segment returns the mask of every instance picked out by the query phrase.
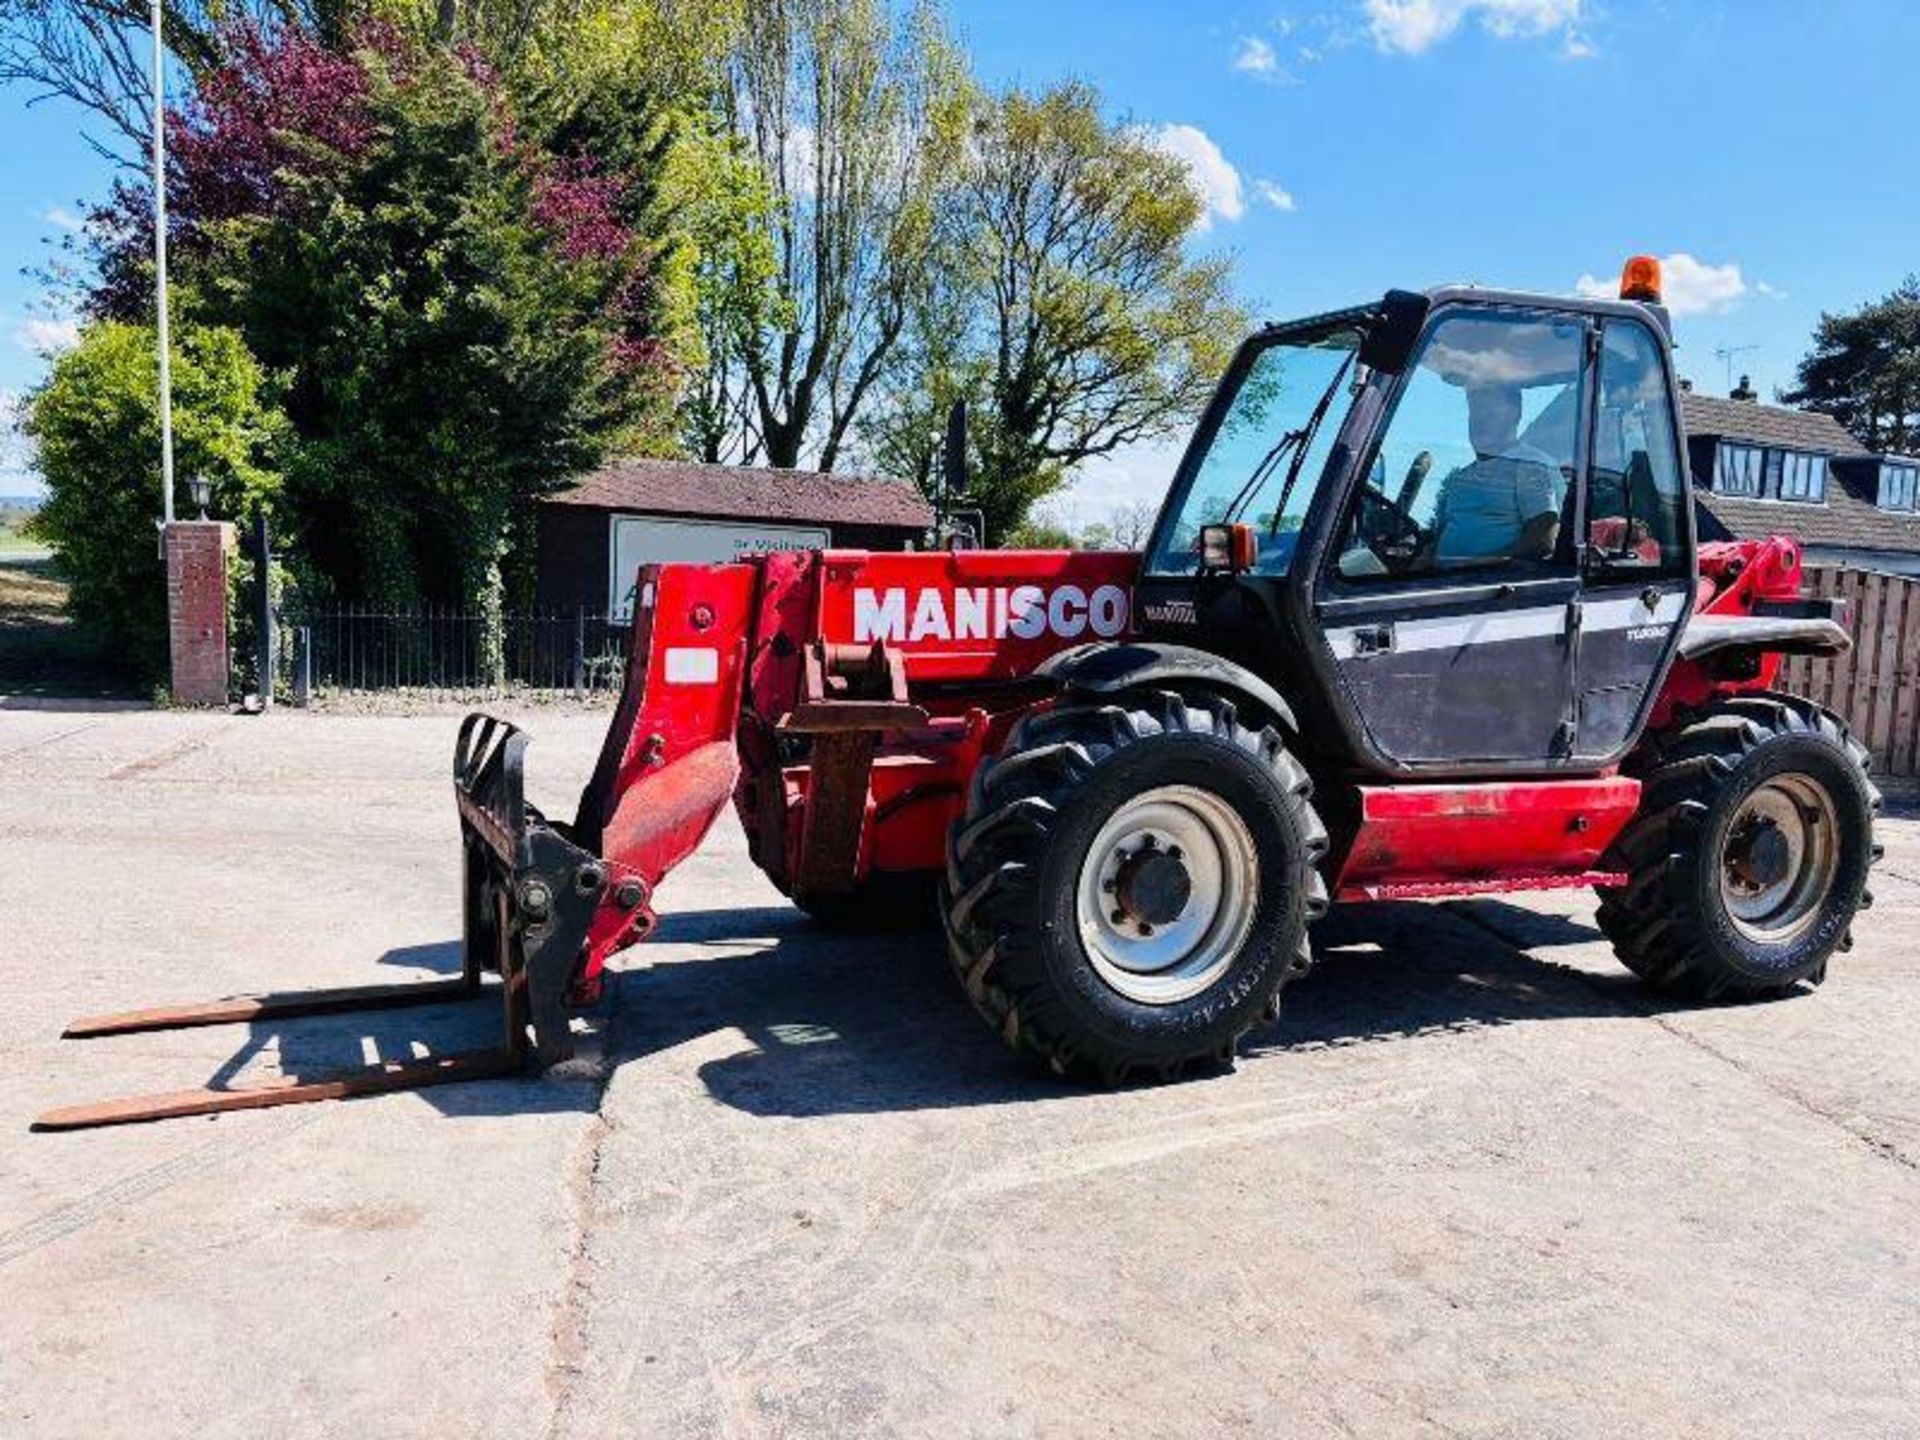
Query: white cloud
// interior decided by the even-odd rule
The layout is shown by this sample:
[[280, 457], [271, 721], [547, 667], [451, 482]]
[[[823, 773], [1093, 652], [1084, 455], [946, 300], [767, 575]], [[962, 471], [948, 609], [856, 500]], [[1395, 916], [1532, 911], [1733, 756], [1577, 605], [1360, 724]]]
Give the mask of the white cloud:
[[[1676, 316], [1720, 313], [1736, 305], [1750, 290], [1738, 263], [1709, 264], [1685, 252], [1676, 252], [1661, 258], [1665, 306]], [[1618, 294], [1618, 280], [1583, 273], [1575, 283], [1575, 293], [1588, 298], [1615, 298]], [[1760, 293], [1771, 293], [1773, 287], [1758, 285]]]
[[1594, 53], [1591, 41], [1577, 29], [1583, 17], [1584, 0], [1364, 0], [1364, 10], [1373, 41], [1380, 50], [1412, 55], [1421, 54], [1449, 37], [1470, 17], [1495, 38], [1540, 38], [1557, 34], [1563, 38], [1562, 53], [1569, 58], [1584, 58]]
[[59, 229], [77, 233], [85, 229], [85, 221], [65, 207], [56, 205], [42, 213], [40, 217], [44, 223]]
[[1246, 36], [1241, 38], [1231, 68], [1236, 71], [1264, 78], [1272, 78], [1278, 70], [1278, 58], [1272, 45], [1257, 36]]
[[1226, 158], [1215, 141], [1200, 128], [1187, 124], [1172, 123], [1142, 128], [1141, 135], [1145, 142], [1183, 162], [1188, 170], [1192, 187], [1205, 206], [1197, 229], [1207, 230], [1215, 218], [1231, 223], [1239, 220], [1245, 212], [1246, 205], [1242, 179], [1238, 171]]
[[1286, 212], [1294, 212], [1297, 208], [1296, 198], [1278, 182], [1268, 178], [1258, 178], [1253, 183], [1254, 191], [1261, 201], [1274, 208]]
[[34, 353], [50, 356], [70, 348], [78, 342], [79, 330], [78, 321], [71, 317], [50, 318], [37, 316], [28, 318], [14, 330], [14, 339], [19, 346]]
[[1138, 443], [1119, 448], [1105, 456], [1090, 458], [1077, 467], [1067, 489], [1049, 503], [1051, 510], [1072, 529], [1078, 529], [1083, 522], [1105, 519], [1116, 506], [1146, 503], [1158, 508], [1165, 496], [1187, 443], [1185, 435], [1164, 440]]
[[1757, 281], [1754, 286], [1755, 292], [1764, 297], [1771, 299], [1785, 299], [1790, 297], [1788, 292], [1765, 281]]

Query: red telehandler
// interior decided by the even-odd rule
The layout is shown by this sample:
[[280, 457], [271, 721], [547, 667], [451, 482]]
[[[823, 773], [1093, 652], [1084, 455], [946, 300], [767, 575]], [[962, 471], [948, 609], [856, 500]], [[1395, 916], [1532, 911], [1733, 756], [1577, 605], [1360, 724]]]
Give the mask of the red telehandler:
[[1782, 654], [1835, 654], [1849, 643], [1834, 604], [1801, 597], [1799, 547], [1788, 538], [1696, 545], [1670, 335], [1653, 262], [1631, 261], [1617, 302], [1443, 287], [1264, 329], [1244, 343], [1195, 432], [1144, 553], [828, 551], [644, 568], [623, 696], [573, 821], [543, 816], [523, 799], [526, 735], [480, 713], [462, 723], [453, 768], [465, 866], [464, 975], [446, 983], [252, 998], [79, 1021], [68, 1034], [93, 1036], [445, 998], [499, 975], [506, 1034], [500, 1049], [391, 1064], [321, 1082], [128, 1098], [49, 1114], [43, 1128], [69, 1128], [288, 1103], [506, 1073], [570, 1055], [569, 1011], [595, 1003], [609, 958], [653, 931], [655, 890], [733, 801], [757, 864], [803, 909], [830, 926], [942, 922], [957, 979], [977, 1010], [1008, 1043], [1058, 1071], [1113, 1084], [1225, 1060], [1312, 962], [1308, 929], [1329, 903], [1593, 886], [1600, 925], [1624, 963], [1654, 987], [1699, 999], [1777, 995], [1821, 981], [1867, 895], [1877, 797], [1862, 749], [1835, 715], [1773, 688]]

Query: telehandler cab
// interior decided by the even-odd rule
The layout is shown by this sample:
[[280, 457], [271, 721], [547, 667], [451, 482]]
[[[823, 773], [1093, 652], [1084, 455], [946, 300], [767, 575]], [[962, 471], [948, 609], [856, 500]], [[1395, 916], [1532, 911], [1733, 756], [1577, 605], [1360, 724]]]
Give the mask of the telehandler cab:
[[325, 1081], [133, 1098], [50, 1113], [41, 1126], [67, 1128], [328, 1098], [512, 1071], [570, 1055], [569, 1012], [598, 998], [608, 958], [655, 928], [654, 892], [732, 799], [758, 865], [810, 915], [846, 928], [941, 920], [960, 986], [1005, 1042], [1062, 1072], [1114, 1083], [1224, 1060], [1312, 962], [1308, 929], [1332, 900], [1354, 901], [1593, 886], [1601, 925], [1623, 962], [1656, 988], [1698, 998], [1775, 995], [1821, 981], [1866, 896], [1877, 797], [1862, 748], [1833, 714], [1771, 688], [1784, 653], [1835, 654], [1849, 643], [1833, 603], [1800, 598], [1800, 550], [1789, 538], [1696, 546], [1669, 332], [1653, 262], [1635, 259], [1614, 302], [1444, 287], [1264, 329], [1243, 344], [1186, 451], [1144, 554], [990, 551], [773, 553], [726, 565], [644, 568], [623, 697], [572, 822], [545, 817], [523, 799], [525, 735], [480, 713], [462, 723], [453, 768], [465, 863], [465, 974], [456, 982], [253, 998], [80, 1021], [68, 1034], [97, 1035], [445, 998], [500, 975], [507, 1033], [500, 1049], [391, 1064]]

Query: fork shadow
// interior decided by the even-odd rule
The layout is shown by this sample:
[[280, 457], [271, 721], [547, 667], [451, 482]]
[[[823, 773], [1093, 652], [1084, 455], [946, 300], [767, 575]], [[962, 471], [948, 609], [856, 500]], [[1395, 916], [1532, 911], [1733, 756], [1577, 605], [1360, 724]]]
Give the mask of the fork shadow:
[[[539, 1078], [473, 1082], [422, 1090], [422, 1097], [449, 1116], [592, 1110], [612, 1069], [688, 1046], [719, 1052], [697, 1061], [696, 1074], [713, 1100], [753, 1115], [796, 1117], [906, 1111], [1070, 1099], [1083, 1091], [1016, 1059], [971, 1011], [953, 978], [937, 933], [850, 936], [826, 931], [789, 906], [678, 912], [663, 918], [652, 945], [623, 956], [633, 968], [611, 970], [601, 1005], [575, 1023], [580, 1061]], [[1337, 908], [1315, 929], [1316, 969], [1286, 990], [1283, 1016], [1242, 1042], [1243, 1059], [1293, 1050], [1416, 1040], [1426, 1035], [1563, 1019], [1644, 1017], [1675, 1005], [1642, 991], [1631, 977], [1563, 966], [1533, 952], [1595, 941], [1590, 926], [1484, 899], [1440, 905], [1385, 903]], [[310, 1080], [375, 1061], [497, 1044], [500, 1021], [498, 993], [490, 986], [472, 1000], [423, 1008], [255, 1023], [242, 1047], [215, 1071], [214, 1086], [234, 1084], [270, 1056], [283, 1073]], [[381, 963], [442, 974], [458, 971], [458, 941], [389, 950]], [[680, 953], [646, 965], [647, 952], [664, 944]]]

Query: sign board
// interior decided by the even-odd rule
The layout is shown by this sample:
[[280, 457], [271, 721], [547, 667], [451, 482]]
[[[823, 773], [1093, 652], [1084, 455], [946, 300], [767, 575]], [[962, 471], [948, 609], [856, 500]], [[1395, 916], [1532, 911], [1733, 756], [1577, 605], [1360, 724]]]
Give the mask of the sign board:
[[608, 614], [610, 623], [623, 626], [632, 622], [638, 568], [643, 564], [680, 562], [707, 564], [728, 562], [741, 556], [780, 551], [825, 549], [830, 545], [828, 532], [823, 528], [615, 515], [609, 521], [609, 593]]

